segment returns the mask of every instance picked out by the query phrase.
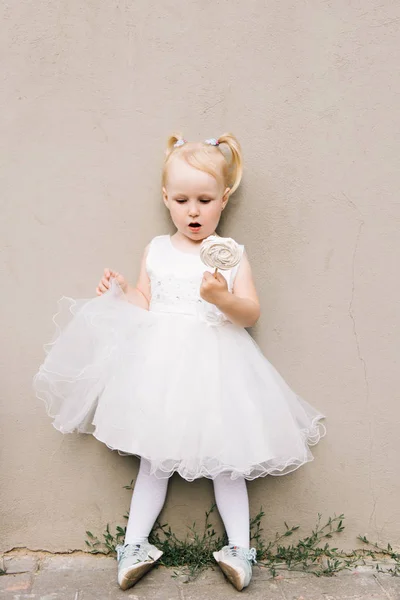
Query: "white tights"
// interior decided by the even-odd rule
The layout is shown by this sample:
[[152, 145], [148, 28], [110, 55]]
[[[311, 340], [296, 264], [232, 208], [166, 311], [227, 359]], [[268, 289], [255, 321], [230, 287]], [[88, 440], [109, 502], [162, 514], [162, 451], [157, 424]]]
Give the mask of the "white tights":
[[[135, 485], [130, 508], [130, 514], [126, 531], [125, 544], [140, 543], [146, 542], [150, 532], [164, 504], [167, 492], [169, 478], [158, 478], [150, 473], [150, 463], [145, 459], [141, 458], [140, 467]], [[229, 544], [249, 548], [249, 507], [246, 483], [244, 478], [240, 477], [234, 480], [230, 479], [230, 473], [222, 473], [213, 480], [216, 503], [227, 533]]]

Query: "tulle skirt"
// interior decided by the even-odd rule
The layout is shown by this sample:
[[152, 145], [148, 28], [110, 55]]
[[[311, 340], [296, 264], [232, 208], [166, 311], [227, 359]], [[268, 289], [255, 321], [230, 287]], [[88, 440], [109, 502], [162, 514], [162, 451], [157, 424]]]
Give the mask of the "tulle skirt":
[[268, 475], [284, 475], [313, 459], [309, 446], [316, 444], [325, 433], [322, 414], [293, 392], [271, 364], [245, 329], [230, 323], [214, 327], [190, 315], [146, 311], [129, 303], [114, 281], [109, 291], [100, 297], [77, 301], [64, 297], [54, 318], [57, 330], [53, 341], [45, 347], [47, 355], [34, 380], [35, 394], [45, 402], [54, 426], [63, 433], [76, 431], [92, 434], [112, 449], [147, 458], [151, 464], [151, 471], [158, 477], [168, 477], [175, 471], [188, 480], [204, 477], [213, 478], [222, 472], [230, 472], [232, 479], [242, 475], [247, 479]]

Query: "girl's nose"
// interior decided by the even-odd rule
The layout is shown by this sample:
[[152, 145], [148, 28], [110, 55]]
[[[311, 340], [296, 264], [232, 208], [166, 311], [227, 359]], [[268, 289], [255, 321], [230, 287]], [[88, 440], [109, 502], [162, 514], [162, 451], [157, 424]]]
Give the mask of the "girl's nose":
[[199, 213], [199, 209], [197, 205], [197, 203], [190, 203], [189, 206], [189, 216], [193, 217], [198, 215]]

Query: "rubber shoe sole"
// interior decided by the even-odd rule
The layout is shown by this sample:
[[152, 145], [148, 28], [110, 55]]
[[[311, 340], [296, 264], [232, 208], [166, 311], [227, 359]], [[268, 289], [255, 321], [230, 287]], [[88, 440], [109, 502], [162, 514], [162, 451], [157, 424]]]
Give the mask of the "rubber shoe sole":
[[232, 584], [238, 591], [243, 591], [244, 585], [245, 574], [241, 569], [240, 571], [236, 569], [229, 564], [222, 561], [218, 561], [217, 557], [219, 553], [215, 552], [213, 554], [219, 566], [228, 579]]
[[118, 574], [118, 584], [122, 590], [126, 590], [132, 587], [153, 567], [157, 560], [161, 557], [163, 553], [162, 551], [158, 551], [158, 552], [154, 554], [153, 560], [138, 563], [129, 567], [122, 572]]

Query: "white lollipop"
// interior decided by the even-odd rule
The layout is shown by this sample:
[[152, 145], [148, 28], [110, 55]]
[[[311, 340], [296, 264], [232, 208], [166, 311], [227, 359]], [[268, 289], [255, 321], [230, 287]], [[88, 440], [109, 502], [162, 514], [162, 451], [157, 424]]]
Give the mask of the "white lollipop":
[[200, 258], [204, 264], [215, 269], [214, 275], [216, 274], [218, 269], [227, 270], [236, 266], [241, 261], [241, 253], [239, 245], [231, 238], [225, 238], [213, 235], [204, 239], [201, 244], [200, 251]]

